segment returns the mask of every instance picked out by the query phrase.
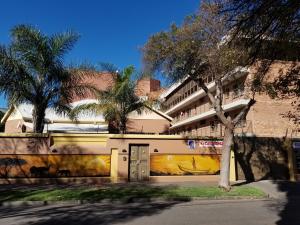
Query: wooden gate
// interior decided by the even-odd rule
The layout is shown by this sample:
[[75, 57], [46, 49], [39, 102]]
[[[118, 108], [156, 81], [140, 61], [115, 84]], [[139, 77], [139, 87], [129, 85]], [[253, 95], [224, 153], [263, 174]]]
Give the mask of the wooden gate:
[[149, 146], [147, 145], [131, 145], [130, 148], [129, 170], [129, 181], [144, 181], [149, 180]]

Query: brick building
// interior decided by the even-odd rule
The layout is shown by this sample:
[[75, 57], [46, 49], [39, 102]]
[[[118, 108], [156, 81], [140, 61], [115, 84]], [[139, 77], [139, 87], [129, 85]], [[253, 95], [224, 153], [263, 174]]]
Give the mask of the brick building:
[[143, 78], [138, 80], [136, 84], [136, 92], [135, 90], [136, 95], [141, 97], [142, 98], [147, 99], [154, 100], [158, 99], [161, 94], [165, 91], [165, 89], [161, 87], [161, 85], [160, 81], [149, 77], [145, 77]]
[[[200, 136], [221, 137], [224, 133], [224, 126], [219, 122], [214, 110], [209, 102], [208, 98], [203, 90], [197, 86], [195, 82], [188, 77], [183, 80], [173, 85], [165, 92], [161, 96], [165, 109], [165, 113], [173, 118], [172, 124], [170, 130], [170, 134], [180, 134], [190, 136]], [[272, 137], [299, 136], [299, 128], [291, 121], [282, 115], [286, 113], [291, 109], [291, 99], [282, 100], [272, 99], [264, 93], [256, 93], [255, 96], [256, 103], [251, 108], [246, 117], [236, 128], [236, 132], [251, 136], [267, 136]], [[258, 67], [254, 65], [248, 68], [244, 67], [238, 67], [231, 73], [230, 79], [224, 80], [223, 109], [230, 115], [235, 116], [241, 109], [247, 105], [250, 100], [250, 84]], [[265, 77], [266, 80], [272, 80], [281, 73], [285, 73], [291, 64], [290, 62], [276, 61], [269, 68]], [[207, 77], [206, 82], [210, 90], [215, 90], [215, 84], [212, 77]]]

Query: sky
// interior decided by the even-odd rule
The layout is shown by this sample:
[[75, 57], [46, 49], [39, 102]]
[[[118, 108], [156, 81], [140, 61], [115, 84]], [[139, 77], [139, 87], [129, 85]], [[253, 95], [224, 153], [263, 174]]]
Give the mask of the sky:
[[[167, 30], [172, 23], [181, 24], [185, 16], [195, 12], [199, 6], [200, 0], [25, 0], [8, 0], [1, 1], [0, 28], [0, 44], [10, 44], [10, 29], [17, 24], [30, 24], [35, 26], [47, 35], [72, 30], [80, 33], [80, 38], [73, 50], [66, 55], [65, 59], [65, 63], [78, 63], [86, 61], [93, 63], [104, 62], [112, 63], [122, 69], [129, 65], [134, 65], [137, 70], [141, 70], [141, 54], [139, 49], [145, 44], [149, 36], [163, 30]], [[0, 96], [0, 107], [6, 107], [6, 102], [3, 96]]]

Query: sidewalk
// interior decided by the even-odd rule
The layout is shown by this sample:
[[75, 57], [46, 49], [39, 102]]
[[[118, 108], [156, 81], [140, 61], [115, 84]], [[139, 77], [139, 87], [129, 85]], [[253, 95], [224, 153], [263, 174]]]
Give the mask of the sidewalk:
[[291, 197], [295, 198], [300, 197], [300, 182], [281, 181], [263, 180], [247, 184], [246, 185], [259, 188], [267, 194], [268, 194], [270, 198], [279, 199], [286, 199]]

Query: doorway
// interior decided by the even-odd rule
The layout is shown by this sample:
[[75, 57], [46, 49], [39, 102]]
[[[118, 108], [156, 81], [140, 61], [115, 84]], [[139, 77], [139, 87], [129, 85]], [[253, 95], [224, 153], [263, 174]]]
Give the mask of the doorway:
[[145, 181], [149, 180], [149, 145], [130, 145], [129, 164], [129, 181], [133, 182], [138, 181]]

